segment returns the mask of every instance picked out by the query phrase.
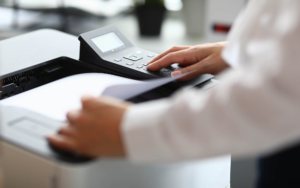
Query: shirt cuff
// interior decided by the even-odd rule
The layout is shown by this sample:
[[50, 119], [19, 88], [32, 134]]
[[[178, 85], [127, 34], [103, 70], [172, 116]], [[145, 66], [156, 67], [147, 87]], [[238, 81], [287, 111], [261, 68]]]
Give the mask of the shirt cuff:
[[130, 107], [125, 114], [121, 127], [121, 130], [125, 147], [129, 160], [136, 162], [155, 162], [167, 160], [169, 161], [174, 158], [174, 154], [170, 148], [165, 141], [162, 131], [160, 131], [159, 126], [162, 123], [164, 115], [168, 110], [170, 106], [170, 101], [165, 99], [163, 100], [159, 100], [154, 102], [150, 102], [134, 105]]

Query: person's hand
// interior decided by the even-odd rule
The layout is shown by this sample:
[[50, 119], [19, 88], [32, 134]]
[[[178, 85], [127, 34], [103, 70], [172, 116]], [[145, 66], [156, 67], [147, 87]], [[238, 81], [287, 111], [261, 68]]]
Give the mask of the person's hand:
[[103, 98], [105, 97], [97, 98], [87, 95], [82, 97], [82, 109], [70, 111], [67, 115], [68, 123], [59, 130], [58, 134], [48, 136], [48, 140], [52, 146], [68, 151], [75, 152], [90, 157], [125, 157], [125, 151], [121, 136], [120, 125], [125, 112], [132, 103], [129, 103], [110, 98]]
[[227, 68], [228, 64], [222, 59], [221, 55], [222, 49], [226, 46], [227, 42], [221, 42], [217, 43], [208, 44], [193, 46], [180, 46], [174, 47], [167, 51], [161, 54], [152, 60], [148, 65], [148, 69], [151, 71], [156, 71], [162, 68], [170, 66], [172, 64], [177, 63], [184, 68], [177, 70], [172, 73], [172, 76], [175, 76], [189, 72], [193, 72], [188, 75], [178, 80], [188, 80], [205, 73], [216, 74]]

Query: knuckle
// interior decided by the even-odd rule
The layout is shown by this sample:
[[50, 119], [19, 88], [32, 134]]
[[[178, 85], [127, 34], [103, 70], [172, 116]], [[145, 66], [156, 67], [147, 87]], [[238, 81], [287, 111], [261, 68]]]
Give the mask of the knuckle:
[[83, 126], [87, 124], [88, 122], [88, 117], [87, 116], [82, 114], [82, 115], [79, 116], [77, 120], [77, 124], [79, 125], [83, 125]]
[[210, 66], [211, 62], [210, 60], [204, 59], [206, 60], [202, 60], [199, 64], [202, 66], [200, 67], [198, 68], [208, 68]]
[[[165, 60], [170, 61], [170, 60], [172, 57], [174, 53], [175, 52], [172, 52], [170, 53], [165, 56]], [[158, 63], [159, 66], [161, 63]]]
[[62, 127], [59, 131], [60, 134], [64, 134], [68, 132], [68, 128], [69, 127], [66, 126]]
[[176, 52], [172, 52], [168, 54], [167, 57], [169, 60], [172, 60], [173, 58], [176, 54]]
[[202, 49], [200, 48], [202, 47], [197, 46], [193, 46], [195, 47], [190, 48], [191, 51], [196, 52]]
[[69, 150], [77, 150], [78, 147], [75, 141], [73, 140], [68, 139], [64, 141], [63, 146], [65, 148]]
[[159, 64], [160, 68], [161, 68], [165, 67], [163, 66], [167, 64], [173, 63], [175, 58], [174, 59], [175, 53], [171, 53], [167, 55], [164, 62]]
[[174, 46], [170, 49], [172, 50], [176, 50], [180, 48], [179, 46]]
[[90, 97], [89, 95], [89, 97], [85, 96], [83, 96], [81, 100], [82, 100], [82, 103], [83, 107], [88, 107], [94, 103], [96, 99], [94, 97]]
[[212, 44], [210, 43], [206, 43], [202, 44], [202, 46], [210, 46]]
[[76, 121], [77, 117], [78, 119], [79, 111], [77, 110], [72, 110], [68, 112], [67, 115], [68, 120], [72, 121]]
[[186, 67], [184, 71], [184, 73], [186, 73], [190, 72], [194, 70], [191, 66], [187, 67]]
[[182, 49], [184, 47], [182, 46], [173, 46], [171, 49], [171, 51], [178, 51]]

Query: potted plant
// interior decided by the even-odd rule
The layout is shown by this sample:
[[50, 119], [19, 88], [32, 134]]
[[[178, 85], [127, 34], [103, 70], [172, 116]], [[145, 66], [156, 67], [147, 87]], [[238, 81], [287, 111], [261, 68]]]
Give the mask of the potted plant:
[[164, 0], [136, 0], [135, 3], [135, 11], [138, 21], [139, 26], [140, 34], [146, 36], [156, 36], [160, 35], [160, 33], [163, 21], [165, 16], [166, 10], [164, 3]]

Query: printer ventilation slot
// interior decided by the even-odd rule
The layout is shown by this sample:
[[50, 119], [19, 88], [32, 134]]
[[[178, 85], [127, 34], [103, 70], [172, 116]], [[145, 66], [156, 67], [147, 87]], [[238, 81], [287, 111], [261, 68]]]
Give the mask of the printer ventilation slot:
[[34, 68], [30, 70], [24, 70], [24, 72], [20, 72], [8, 77], [3, 77], [1, 81], [0, 100], [21, 93], [48, 83], [64, 77], [70, 75], [69, 71], [65, 71], [63, 64], [59, 61], [55, 60], [51, 62], [50, 62], [39, 67]]
[[5, 78], [1, 81], [1, 85], [4, 85], [2, 86], [12, 83], [19, 85], [21, 80], [22, 78], [22, 80], [27, 77], [33, 76], [36, 71], [37, 70], [31, 70], [24, 72], [7, 78]]
[[6, 98], [17, 94], [35, 87], [36, 83], [37, 85], [37, 81], [36, 74], [37, 70], [28, 70], [30, 71], [23, 72], [19, 74], [14, 75], [3, 79], [2, 81], [1, 79], [1, 84], [0, 99]]

